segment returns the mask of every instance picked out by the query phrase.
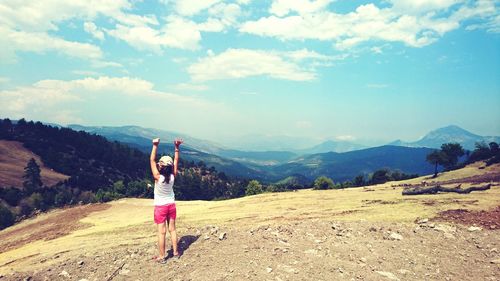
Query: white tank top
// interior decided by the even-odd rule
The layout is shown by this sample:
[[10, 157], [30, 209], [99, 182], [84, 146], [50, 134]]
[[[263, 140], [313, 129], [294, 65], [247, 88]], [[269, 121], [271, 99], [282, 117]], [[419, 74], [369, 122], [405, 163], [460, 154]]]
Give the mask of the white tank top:
[[175, 201], [175, 195], [173, 190], [174, 180], [174, 176], [175, 175], [171, 174], [169, 183], [165, 182], [165, 177], [161, 174], [158, 181], [155, 181], [154, 194], [154, 205], [156, 206], [160, 206], [172, 203], [176, 202]]

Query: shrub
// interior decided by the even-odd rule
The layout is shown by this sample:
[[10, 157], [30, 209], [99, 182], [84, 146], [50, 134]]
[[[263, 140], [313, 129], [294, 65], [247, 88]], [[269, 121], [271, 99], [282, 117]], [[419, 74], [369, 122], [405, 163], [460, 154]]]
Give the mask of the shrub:
[[4, 199], [10, 206], [17, 206], [22, 198], [23, 198], [23, 192], [19, 189], [14, 187], [10, 187], [2, 190], [0, 198]]
[[39, 193], [33, 193], [27, 200], [32, 207], [33, 209], [37, 209], [43, 211], [44, 211], [48, 208], [47, 207], [44, 203], [44, 201], [42, 195]]
[[14, 216], [12, 212], [7, 207], [0, 204], [0, 230], [1, 230], [14, 224]]
[[245, 193], [247, 196], [250, 195], [254, 195], [262, 193], [264, 190], [262, 185], [257, 180], [253, 180], [251, 181], [250, 181], [246, 188]]
[[95, 203], [98, 201], [95, 195], [90, 191], [84, 191], [83, 193], [82, 191], [78, 197], [77, 201], [86, 204], [91, 203]]
[[334, 184], [333, 180], [327, 177], [323, 176], [321, 176], [316, 179], [313, 184], [313, 189], [316, 190], [323, 190], [330, 189], [334, 188]]
[[65, 189], [63, 189], [56, 194], [54, 200], [54, 204], [59, 207], [61, 207], [67, 204], [70, 204], [71, 202], [72, 196], [71, 192]]

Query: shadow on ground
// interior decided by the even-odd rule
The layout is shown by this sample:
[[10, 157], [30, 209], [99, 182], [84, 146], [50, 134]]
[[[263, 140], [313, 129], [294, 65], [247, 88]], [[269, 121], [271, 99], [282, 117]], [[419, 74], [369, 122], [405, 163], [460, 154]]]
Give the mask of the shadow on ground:
[[[195, 242], [197, 241], [200, 236], [201, 235], [185, 235], [180, 238], [178, 246], [178, 249], [181, 256], [183, 255], [185, 251], [187, 251], [190, 246]], [[171, 248], [168, 252], [167, 258], [169, 258], [173, 257], [173, 251]]]

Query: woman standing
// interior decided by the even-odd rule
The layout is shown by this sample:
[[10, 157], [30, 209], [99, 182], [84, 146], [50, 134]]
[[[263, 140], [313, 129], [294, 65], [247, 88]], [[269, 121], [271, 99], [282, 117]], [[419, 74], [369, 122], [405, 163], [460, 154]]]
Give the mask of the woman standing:
[[177, 235], [175, 226], [176, 214], [176, 210], [175, 197], [173, 187], [178, 168], [179, 148], [183, 141], [179, 139], [174, 140], [175, 150], [174, 160], [169, 156], [162, 156], [157, 163], [155, 160], [160, 139], [157, 138], [152, 140], [153, 144], [152, 151], [150, 157], [150, 164], [152, 173], [155, 181], [154, 190], [154, 221], [157, 226], [158, 232], [158, 243], [159, 255], [155, 259], [157, 262], [164, 263], [166, 262], [165, 247], [166, 233], [167, 227], [171, 237], [173, 253], [174, 258], [179, 258]]

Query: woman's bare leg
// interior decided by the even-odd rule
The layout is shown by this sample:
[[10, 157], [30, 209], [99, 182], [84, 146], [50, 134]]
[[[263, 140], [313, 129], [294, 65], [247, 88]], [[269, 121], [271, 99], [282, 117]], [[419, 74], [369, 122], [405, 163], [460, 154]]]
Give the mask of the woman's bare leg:
[[168, 222], [168, 228], [170, 235], [172, 243], [173, 253], [174, 256], [178, 256], [179, 255], [178, 248], [178, 243], [176, 230], [175, 223], [175, 219], [170, 219]]
[[166, 227], [166, 223], [164, 222], [165, 223], [157, 224], [158, 228], [158, 244], [159, 254], [159, 258], [161, 258], [165, 257], [165, 245]]

